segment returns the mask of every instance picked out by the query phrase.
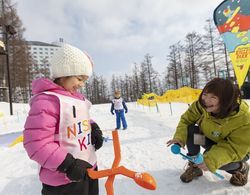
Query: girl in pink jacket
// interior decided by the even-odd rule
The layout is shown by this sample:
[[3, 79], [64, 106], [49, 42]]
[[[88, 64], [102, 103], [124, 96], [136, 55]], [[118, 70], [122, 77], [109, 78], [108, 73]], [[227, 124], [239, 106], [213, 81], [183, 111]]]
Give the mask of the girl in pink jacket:
[[93, 180], [87, 176], [87, 169], [90, 168], [97, 170], [97, 164], [95, 151], [101, 147], [103, 143], [102, 133], [99, 127], [94, 121], [90, 120], [89, 111], [91, 103], [79, 93], [76, 91], [80, 88], [83, 87], [84, 83], [92, 73], [93, 64], [89, 57], [79, 49], [64, 43], [54, 55], [51, 61], [51, 68], [53, 80], [45, 79], [41, 79], [35, 80], [32, 84], [32, 90], [33, 96], [30, 101], [30, 110], [25, 124], [24, 137], [24, 146], [30, 158], [40, 165], [39, 177], [43, 185], [42, 191], [42, 195], [98, 195], [98, 180]]

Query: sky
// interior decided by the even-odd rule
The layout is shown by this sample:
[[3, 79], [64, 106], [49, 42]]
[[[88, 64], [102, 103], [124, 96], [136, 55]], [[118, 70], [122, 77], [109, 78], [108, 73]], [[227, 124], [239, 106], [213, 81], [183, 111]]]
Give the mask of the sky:
[[75, 0], [71, 1], [67, 0], [13, 0], [17, 5], [17, 11], [26, 29], [24, 36], [28, 41], [41, 41], [49, 43], [57, 41], [61, 38], [66, 42], [75, 46], [85, 51], [93, 58], [95, 65], [94, 71], [99, 75], [109, 77], [113, 74], [118, 75], [131, 74], [134, 63], [140, 64], [144, 59], [145, 54], [149, 53], [153, 58], [152, 60], [155, 70], [161, 74], [165, 71], [167, 62], [166, 57], [168, 53], [169, 46], [184, 40], [186, 34], [194, 31], [202, 33], [203, 29], [206, 24], [206, 20], [213, 17], [213, 11], [223, 0], [177, 0], [173, 1], [167, 0], [128, 0], [124, 1], [110, 0]]
[[[155, 191], [147, 190], [139, 186], [130, 178], [121, 175], [115, 176], [114, 189], [114, 194], [119, 195], [177, 195], [210, 195], [248, 195], [250, 192], [250, 182], [246, 185], [242, 187], [234, 187], [229, 182], [231, 175], [223, 171], [217, 171], [226, 178], [222, 180], [209, 172], [205, 172], [203, 176], [187, 184], [180, 181], [179, 177], [183, 172], [187, 163], [180, 155], [174, 155], [166, 145], [166, 141], [172, 138], [176, 127], [182, 113], [188, 108], [188, 104], [172, 103], [172, 116], [169, 104], [159, 104], [159, 113], [155, 108], [151, 108], [139, 106], [134, 103], [128, 103], [128, 111], [126, 117], [129, 129], [117, 131], [120, 140], [121, 154], [121, 161], [119, 165], [135, 172], [147, 172], [155, 179], [157, 186]], [[0, 166], [1, 170], [0, 185], [0, 194], [7, 195], [39, 195], [41, 190], [41, 184], [38, 177], [38, 165], [33, 161], [29, 159], [27, 154], [23, 147], [22, 142], [12, 147], [8, 147], [22, 132], [23, 126], [28, 109], [28, 105], [22, 104], [14, 104], [14, 116], [10, 117], [8, 113], [8, 103], [0, 102]], [[115, 125], [115, 117], [109, 113], [110, 104], [98, 104], [91, 107], [91, 117], [96, 121], [103, 131], [104, 136], [111, 138], [111, 130]], [[104, 142], [103, 147], [97, 153], [99, 170], [110, 169], [114, 158], [112, 141]], [[106, 195], [104, 186], [107, 178], [105, 177], [99, 180], [100, 191], [100, 195]], [[183, 149], [181, 153], [186, 153]]]

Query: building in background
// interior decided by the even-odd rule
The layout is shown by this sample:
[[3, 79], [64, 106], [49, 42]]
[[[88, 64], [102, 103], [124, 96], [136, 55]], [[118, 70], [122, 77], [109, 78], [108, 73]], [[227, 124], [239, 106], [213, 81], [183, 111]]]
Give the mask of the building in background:
[[53, 44], [37, 41], [27, 41], [28, 51], [29, 54], [32, 60], [32, 64], [29, 66], [30, 78], [31, 81], [37, 78], [48, 77], [50, 77], [50, 66], [49, 62], [55, 51], [57, 51], [60, 46], [60, 43], [51, 43]]

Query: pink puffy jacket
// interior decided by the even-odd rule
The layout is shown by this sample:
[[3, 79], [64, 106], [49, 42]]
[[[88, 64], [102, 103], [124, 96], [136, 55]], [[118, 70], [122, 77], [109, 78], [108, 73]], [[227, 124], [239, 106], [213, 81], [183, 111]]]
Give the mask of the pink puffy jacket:
[[[49, 185], [56, 186], [66, 184], [71, 182], [64, 173], [60, 173], [56, 170], [58, 166], [62, 163], [65, 158], [67, 153], [64, 149], [60, 147], [59, 143], [55, 141], [54, 136], [58, 134], [60, 107], [59, 100], [57, 97], [45, 94], [41, 94], [32, 98], [30, 105], [30, 110], [24, 127], [25, 129], [23, 133], [24, 137], [24, 142], [23, 140], [24, 147], [28, 154], [30, 158], [38, 163], [41, 167], [39, 174], [41, 182]], [[78, 99], [85, 100], [83, 96], [78, 93], [72, 94], [61, 87], [54, 83], [50, 80], [46, 79], [37, 79], [32, 84], [32, 91], [33, 95], [35, 95], [45, 91], [55, 92], [60, 94], [65, 95]]]

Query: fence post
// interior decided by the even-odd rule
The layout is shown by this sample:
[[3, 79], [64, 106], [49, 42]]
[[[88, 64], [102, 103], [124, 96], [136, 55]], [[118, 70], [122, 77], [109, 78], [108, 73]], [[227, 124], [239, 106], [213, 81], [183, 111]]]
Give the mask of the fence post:
[[169, 102], [171, 115], [172, 116], [173, 112], [172, 114], [172, 109], [171, 102]]
[[156, 103], [156, 109], [159, 114], [159, 108], [157, 102]]

